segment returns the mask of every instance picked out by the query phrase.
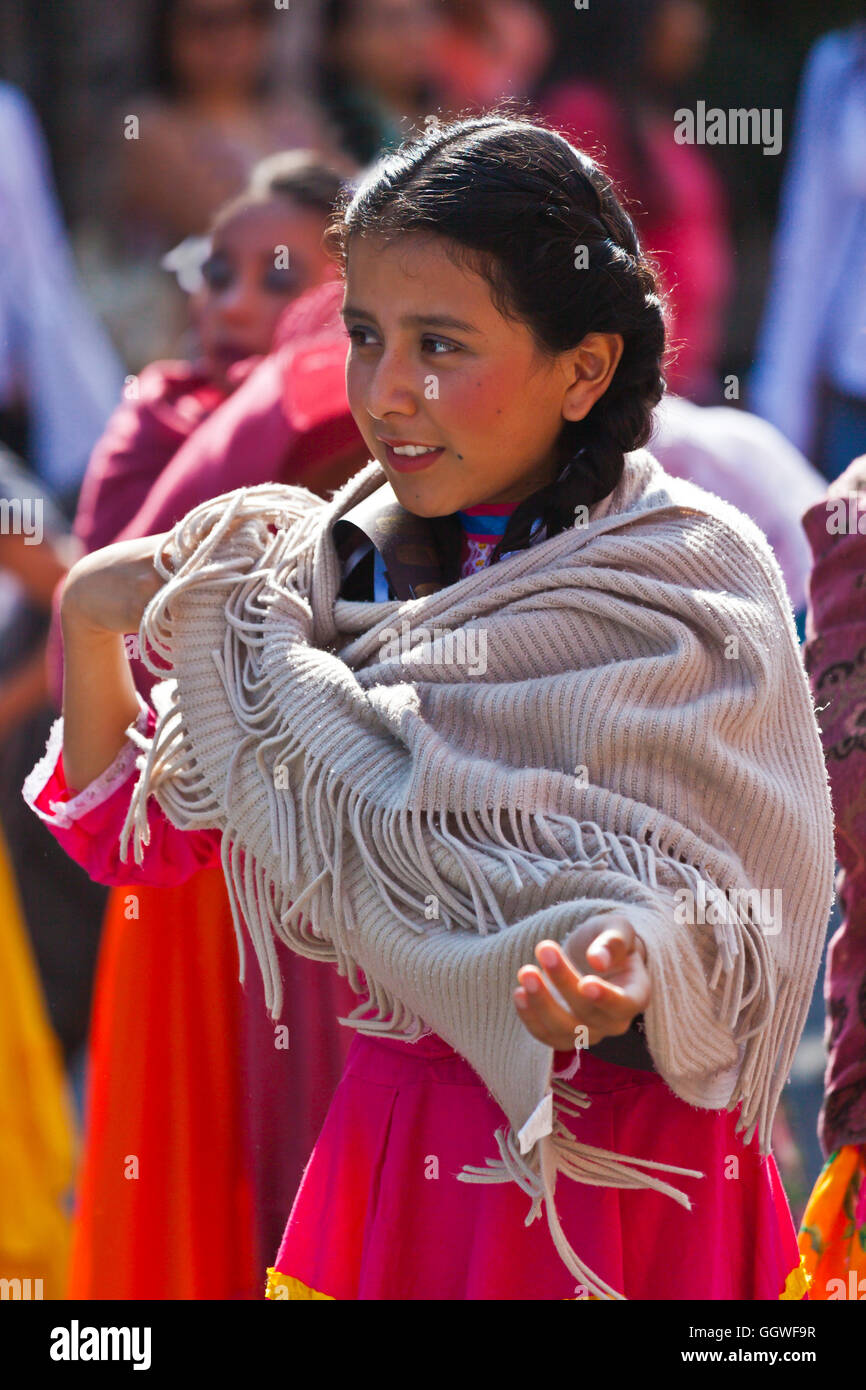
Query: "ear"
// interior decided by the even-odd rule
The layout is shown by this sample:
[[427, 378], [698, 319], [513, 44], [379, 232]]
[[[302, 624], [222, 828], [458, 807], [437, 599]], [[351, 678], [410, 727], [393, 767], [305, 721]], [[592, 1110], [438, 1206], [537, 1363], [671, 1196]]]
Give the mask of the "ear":
[[562, 406], [563, 418], [570, 420], [582, 420], [608, 388], [624, 351], [624, 340], [621, 334], [590, 333], [583, 338], [577, 348], [564, 355], [567, 384]]

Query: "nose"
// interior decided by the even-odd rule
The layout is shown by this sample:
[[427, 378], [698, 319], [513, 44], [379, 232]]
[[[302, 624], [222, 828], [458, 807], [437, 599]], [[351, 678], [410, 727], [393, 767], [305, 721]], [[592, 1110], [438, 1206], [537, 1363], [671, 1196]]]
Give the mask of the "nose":
[[410, 418], [417, 412], [418, 389], [417, 370], [407, 360], [405, 353], [401, 354], [396, 349], [383, 351], [369, 377], [366, 393], [366, 407], [371, 417], [383, 423], [390, 414]]
[[253, 297], [249, 283], [244, 276], [239, 275], [218, 297], [218, 312], [223, 319], [233, 323], [245, 322], [250, 318], [252, 309]]

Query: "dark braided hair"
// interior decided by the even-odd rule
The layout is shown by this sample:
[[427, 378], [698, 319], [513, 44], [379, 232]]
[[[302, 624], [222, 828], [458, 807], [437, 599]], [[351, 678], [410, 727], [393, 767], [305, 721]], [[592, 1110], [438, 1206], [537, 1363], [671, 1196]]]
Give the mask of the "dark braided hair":
[[369, 233], [391, 239], [411, 231], [430, 231], [448, 239], [449, 256], [487, 279], [494, 305], [502, 315], [525, 323], [542, 353], [555, 355], [577, 346], [590, 332], [622, 334], [624, 351], [609, 386], [582, 421], [563, 421], [554, 480], [517, 505], [492, 557], [526, 547], [539, 517], [552, 535], [574, 524], [576, 506], [592, 504], [607, 496], [621, 479], [626, 453], [644, 445], [651, 435], [652, 411], [664, 392], [662, 361], [665, 345], [663, 308], [653, 269], [641, 250], [634, 226], [603, 169], [555, 130], [499, 107], [495, 112], [436, 126], [374, 164], [356, 190], [343, 193], [324, 238], [344, 269], [352, 235]]

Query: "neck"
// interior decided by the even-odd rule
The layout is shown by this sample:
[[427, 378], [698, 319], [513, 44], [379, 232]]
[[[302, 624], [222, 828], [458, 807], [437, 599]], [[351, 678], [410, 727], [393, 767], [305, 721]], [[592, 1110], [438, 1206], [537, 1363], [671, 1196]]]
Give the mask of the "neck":
[[473, 516], [485, 514], [496, 515], [507, 515], [513, 512], [520, 504], [516, 502], [483, 502], [458, 510], [457, 516]]

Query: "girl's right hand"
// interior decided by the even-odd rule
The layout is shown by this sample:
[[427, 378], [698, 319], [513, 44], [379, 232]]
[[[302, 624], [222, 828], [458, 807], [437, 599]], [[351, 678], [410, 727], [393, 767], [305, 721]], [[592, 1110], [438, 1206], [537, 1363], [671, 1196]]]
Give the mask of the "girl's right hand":
[[[567, 1051], [573, 1046], [579, 1025], [584, 1027], [585, 1046], [591, 1047], [606, 1037], [620, 1036], [629, 1030], [633, 1019], [645, 1009], [651, 994], [645, 945], [629, 920], [627, 908], [597, 912], [567, 937], [562, 947], [550, 940], [541, 941], [534, 951], [539, 965], [520, 967], [514, 998], [522, 1023], [535, 1038], [558, 1051]], [[550, 992], [547, 976], [568, 1006], [565, 1010]]]
[[167, 532], [159, 535], [117, 542], [82, 558], [73, 565], [66, 578], [61, 597], [61, 616], [64, 630], [87, 628], [95, 632], [112, 633], [138, 632], [145, 607], [165, 582], [154, 566], [154, 559], [168, 536]]

